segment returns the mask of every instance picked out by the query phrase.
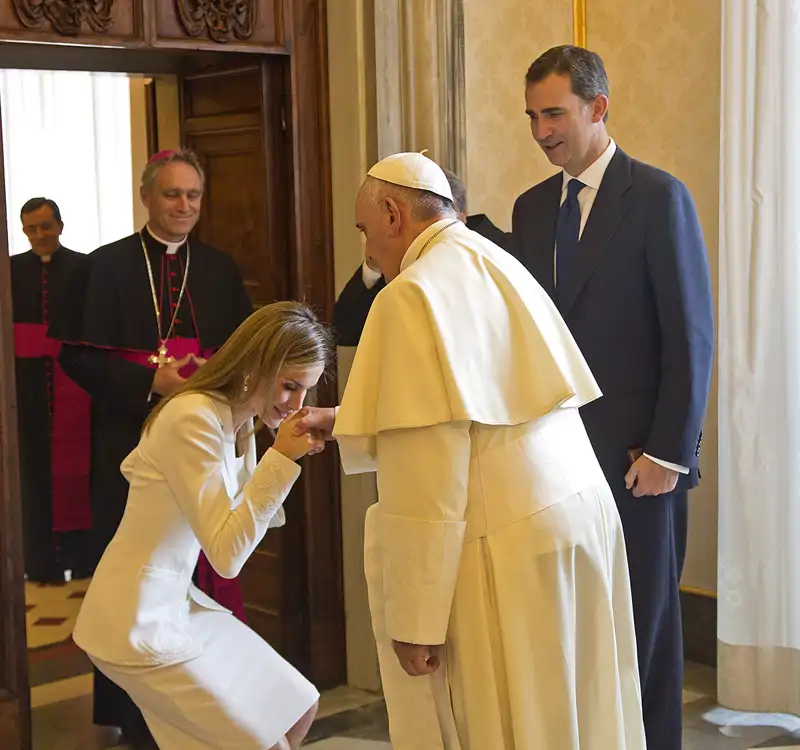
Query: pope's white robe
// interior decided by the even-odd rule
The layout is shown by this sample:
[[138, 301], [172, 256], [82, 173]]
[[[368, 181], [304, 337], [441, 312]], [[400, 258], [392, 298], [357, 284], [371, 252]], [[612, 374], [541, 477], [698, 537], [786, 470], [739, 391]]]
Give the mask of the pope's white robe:
[[[438, 222], [423, 233], [409, 249], [400, 275], [379, 294], [369, 315], [334, 429], [346, 472], [378, 470], [379, 501], [367, 516], [365, 560], [373, 622], [394, 750], [521, 750], [545, 748], [564, 750], [645, 750], [627, 563], [622, 531], [614, 502], [576, 409], [601, 394], [569, 332], [545, 292], [515, 259], [462, 225]], [[431, 677], [411, 678], [401, 671], [390, 641], [440, 646], [444, 667]]]

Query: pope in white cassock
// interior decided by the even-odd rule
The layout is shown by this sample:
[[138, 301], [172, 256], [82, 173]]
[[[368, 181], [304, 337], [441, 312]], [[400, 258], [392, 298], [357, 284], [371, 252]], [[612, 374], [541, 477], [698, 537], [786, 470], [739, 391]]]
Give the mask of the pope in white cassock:
[[334, 430], [346, 473], [377, 471], [379, 500], [366, 515], [365, 559], [370, 605], [394, 750], [645, 750], [635, 640], [624, 539], [614, 500], [588, 440], [577, 408], [601, 396], [592, 374], [548, 295], [514, 258], [461, 223], [453, 210], [450, 188], [442, 170], [423, 154], [396, 154], [374, 165], [359, 194], [356, 209], [357, 224], [388, 283], [371, 308], [339, 411], [310, 408], [300, 429]]

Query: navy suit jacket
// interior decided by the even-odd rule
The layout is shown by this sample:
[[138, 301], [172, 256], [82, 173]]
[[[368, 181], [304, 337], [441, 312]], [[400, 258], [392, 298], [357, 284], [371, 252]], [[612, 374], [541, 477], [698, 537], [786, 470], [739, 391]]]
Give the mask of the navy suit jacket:
[[[714, 342], [713, 302], [707, 254], [695, 208], [687, 188], [673, 176], [635, 160], [617, 149], [606, 171], [580, 240], [578, 265], [561, 294], [560, 310], [605, 395], [581, 410], [590, 438], [616, 495], [629, 465], [628, 450], [639, 448], [655, 458], [691, 468], [690, 474], [681, 478], [678, 487], [686, 490], [697, 484], [702, 429], [712, 374]], [[553, 269], [557, 215], [564, 183], [560, 172], [517, 198], [512, 218], [513, 252], [554, 299]]]

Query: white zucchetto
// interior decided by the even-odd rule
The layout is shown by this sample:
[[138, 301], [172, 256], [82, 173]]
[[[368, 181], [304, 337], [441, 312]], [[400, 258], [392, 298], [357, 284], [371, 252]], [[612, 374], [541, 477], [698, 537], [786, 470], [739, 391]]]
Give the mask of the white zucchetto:
[[396, 185], [430, 192], [453, 201], [453, 195], [448, 181], [442, 169], [432, 160], [421, 153], [400, 153], [389, 156], [380, 161], [369, 170], [368, 175], [374, 178]]

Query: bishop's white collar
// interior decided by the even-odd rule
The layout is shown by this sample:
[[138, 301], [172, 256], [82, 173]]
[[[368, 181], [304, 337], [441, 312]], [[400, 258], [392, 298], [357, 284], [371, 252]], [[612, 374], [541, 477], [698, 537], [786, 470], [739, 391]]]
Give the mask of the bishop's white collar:
[[169, 242], [158, 236], [147, 223], [145, 227], [152, 238], [158, 242], [166, 246], [166, 253], [169, 255], [174, 255], [187, 239], [185, 235], [179, 242]]

